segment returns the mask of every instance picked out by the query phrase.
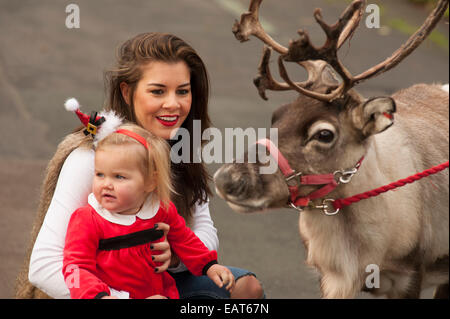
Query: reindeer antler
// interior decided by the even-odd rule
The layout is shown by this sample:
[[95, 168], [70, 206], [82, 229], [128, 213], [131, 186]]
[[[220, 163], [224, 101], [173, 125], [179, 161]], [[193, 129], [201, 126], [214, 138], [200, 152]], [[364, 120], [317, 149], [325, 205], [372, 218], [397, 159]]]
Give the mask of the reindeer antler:
[[[259, 76], [255, 79], [255, 83], [261, 96], [266, 100], [265, 89], [278, 90], [286, 90], [293, 89], [305, 95], [319, 100], [328, 102], [340, 97], [357, 84], [362, 81], [380, 74], [394, 67], [419, 46], [435, 26], [446, 10], [449, 0], [441, 0], [418, 31], [409, 38], [407, 42], [403, 45], [388, 59], [354, 77], [338, 59], [337, 52], [344, 42], [352, 36], [359, 24], [362, 17], [365, 0], [356, 0], [351, 3], [334, 25], [329, 25], [324, 22], [320, 9], [315, 10], [314, 17], [325, 33], [327, 37], [325, 44], [319, 48], [315, 47], [310, 41], [308, 33], [303, 29], [298, 30], [299, 39], [290, 42], [288, 48], [281, 45], [271, 38], [263, 29], [258, 18], [259, 10], [262, 0], [251, 0], [249, 12], [242, 14], [240, 23], [236, 21], [233, 30], [236, 38], [242, 42], [248, 40], [248, 36], [254, 35], [280, 54], [278, 61], [280, 75], [287, 83], [280, 83], [272, 78], [268, 65], [270, 54], [270, 49], [265, 47], [262, 61], [259, 68]], [[318, 93], [307, 88], [318, 81], [327, 62], [342, 78], [342, 83], [329, 93]], [[284, 66], [283, 60], [289, 62], [296, 62], [305, 68], [308, 72], [308, 80], [300, 83], [295, 83], [291, 81]]]
[[[252, 0], [249, 7], [249, 11], [242, 14], [240, 22], [236, 20], [232, 30], [236, 38], [241, 42], [249, 41], [249, 36], [252, 35], [258, 38], [266, 44], [263, 51], [263, 57], [258, 69], [259, 71], [258, 76], [254, 79], [254, 83], [257, 87], [260, 95], [264, 100], [268, 100], [265, 94], [265, 90], [283, 91], [295, 88], [301, 88], [308, 87], [316, 82], [326, 64], [327, 63], [316, 61], [299, 61], [298, 64], [304, 67], [308, 73], [308, 80], [303, 82], [297, 83], [285, 79], [286, 83], [281, 83], [272, 78], [269, 66], [269, 62], [271, 54], [271, 48], [283, 55], [289, 54], [289, 49], [283, 46], [277, 42], [265, 32], [260, 23], [259, 18], [259, 10], [262, 0]], [[342, 24], [347, 26], [338, 41], [337, 45], [339, 48], [354, 31], [358, 25], [363, 11], [355, 13]], [[305, 94], [309, 94], [306, 90]]]
[[255, 85], [258, 89], [260, 95], [264, 100], [268, 100], [265, 93], [266, 90], [280, 91], [291, 90], [291, 86], [285, 83], [281, 83], [277, 81], [272, 77], [269, 66], [269, 62], [271, 54], [271, 50], [268, 46], [264, 46], [263, 51], [263, 55], [262, 59], [258, 68], [258, 75], [253, 81]]
[[437, 6], [430, 14], [421, 27], [398, 49], [387, 59], [375, 66], [361, 73], [353, 78], [353, 82], [356, 84], [364, 80], [381, 74], [391, 69], [397, 65], [421, 44], [424, 40], [432, 31], [445, 12], [449, 4], [449, 0], [440, 0]]
[[236, 20], [233, 26], [232, 30], [238, 40], [242, 42], [248, 41], [250, 35], [255, 36], [279, 53], [283, 54], [287, 53], [288, 49], [277, 42], [266, 33], [262, 27], [259, 21], [259, 8], [261, 4], [262, 0], [251, 0], [248, 12], [242, 14], [240, 22]]

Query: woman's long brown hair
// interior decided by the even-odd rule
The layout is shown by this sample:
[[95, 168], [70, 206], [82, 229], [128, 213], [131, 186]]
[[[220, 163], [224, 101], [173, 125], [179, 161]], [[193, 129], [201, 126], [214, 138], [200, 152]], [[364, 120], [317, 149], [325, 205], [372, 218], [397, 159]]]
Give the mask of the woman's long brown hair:
[[[190, 163], [172, 163], [173, 186], [177, 194], [172, 194], [172, 199], [180, 215], [184, 217], [187, 223], [190, 222], [196, 203], [204, 203], [211, 194], [208, 183], [211, 179], [203, 163], [194, 163], [193, 158], [194, 154], [193, 145], [193, 120], [201, 120], [201, 133], [211, 125], [208, 114], [209, 80], [205, 65], [193, 48], [188, 44], [174, 35], [161, 33], [142, 33], [125, 42], [118, 50], [116, 66], [105, 73], [105, 87], [107, 96], [105, 108], [114, 111], [129, 121], [136, 123], [133, 97], [138, 82], [142, 75], [141, 67], [149, 62], [156, 61], [171, 63], [183, 61], [187, 64], [190, 70], [191, 81], [192, 103], [190, 112], [182, 126], [190, 132]], [[129, 96], [130, 106], [125, 102], [120, 87], [121, 82], [127, 83], [130, 89]], [[173, 145], [180, 141], [168, 140], [169, 144]]]

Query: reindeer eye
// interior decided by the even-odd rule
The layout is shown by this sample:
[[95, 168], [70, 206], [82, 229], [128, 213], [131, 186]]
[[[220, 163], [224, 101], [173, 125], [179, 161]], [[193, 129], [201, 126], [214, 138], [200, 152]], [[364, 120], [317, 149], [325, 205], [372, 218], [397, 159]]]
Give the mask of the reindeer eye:
[[334, 134], [332, 131], [328, 130], [322, 130], [318, 132], [313, 136], [313, 139], [317, 140], [320, 142], [324, 143], [328, 143], [332, 142], [334, 138]]

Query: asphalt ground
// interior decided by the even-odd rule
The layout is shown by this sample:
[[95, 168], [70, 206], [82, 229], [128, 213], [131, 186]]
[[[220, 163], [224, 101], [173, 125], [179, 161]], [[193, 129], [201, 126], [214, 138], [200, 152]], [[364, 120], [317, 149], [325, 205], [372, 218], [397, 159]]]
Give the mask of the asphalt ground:
[[[231, 31], [232, 23], [248, 5], [249, 0], [174, 0], [131, 1], [84, 0], [68, 1], [32, 0], [12, 1], [0, 0], [0, 182], [0, 298], [12, 298], [14, 280], [24, 259], [46, 165], [62, 138], [79, 125], [76, 118], [62, 108], [65, 99], [74, 96], [81, 102], [84, 111], [101, 110], [104, 99], [103, 72], [113, 64], [116, 48], [125, 40], [141, 32], [157, 31], [174, 33], [193, 45], [207, 65], [211, 81], [210, 114], [214, 125], [223, 133], [225, 128], [269, 128], [272, 111], [295, 98], [296, 92], [268, 93], [269, 101], [260, 99], [251, 81], [256, 74], [262, 48], [262, 43], [255, 39], [243, 44], [236, 41]], [[210, 209], [220, 238], [220, 263], [248, 269], [254, 272], [262, 282], [268, 298], [316, 298], [320, 296], [317, 275], [304, 265], [305, 253], [298, 234], [298, 214], [294, 210], [282, 209], [259, 214], [245, 215], [235, 213], [217, 195], [211, 199]], [[381, 5], [381, 29], [367, 29], [363, 23], [351, 42], [351, 46], [343, 46], [340, 56], [353, 73], [360, 72], [376, 64], [396, 50], [409, 36], [399, 27], [389, 27], [392, 19], [401, 18], [406, 26], [419, 26], [428, 14], [425, 10], [404, 0], [368, 2]], [[444, 37], [444, 46], [428, 40], [401, 64], [389, 72], [360, 85], [360, 91], [364, 96], [387, 95], [416, 83], [448, 83], [448, 24], [441, 22], [437, 28]], [[264, 2], [261, 11], [263, 20], [271, 35], [281, 43], [287, 44], [288, 40], [296, 37], [296, 30], [300, 27], [308, 29], [315, 44], [320, 44], [325, 38], [312, 16], [315, 7], [321, 7], [326, 21], [334, 22], [348, 3], [344, 0], [284, 0]], [[76, 3], [80, 10], [80, 28], [66, 28], [66, 5]], [[304, 78], [304, 72], [289, 67], [291, 78]], [[211, 164], [207, 166], [212, 174], [219, 168], [220, 164]], [[361, 294], [358, 298], [371, 298], [365, 294]], [[429, 297], [431, 292], [426, 292], [423, 297]]]

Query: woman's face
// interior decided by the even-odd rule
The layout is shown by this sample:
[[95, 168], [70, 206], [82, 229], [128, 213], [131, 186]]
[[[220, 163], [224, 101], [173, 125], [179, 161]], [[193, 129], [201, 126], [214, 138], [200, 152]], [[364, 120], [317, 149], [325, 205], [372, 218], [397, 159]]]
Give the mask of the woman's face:
[[[134, 111], [136, 118], [138, 124], [154, 134], [165, 139], [169, 139], [183, 123], [190, 112], [192, 101], [192, 97], [190, 79], [190, 71], [186, 63], [182, 61], [171, 63], [155, 61], [142, 66], [142, 76], [137, 85], [133, 96], [134, 104]], [[129, 105], [128, 96], [129, 88], [127, 84], [122, 81], [121, 86], [122, 94]]]

